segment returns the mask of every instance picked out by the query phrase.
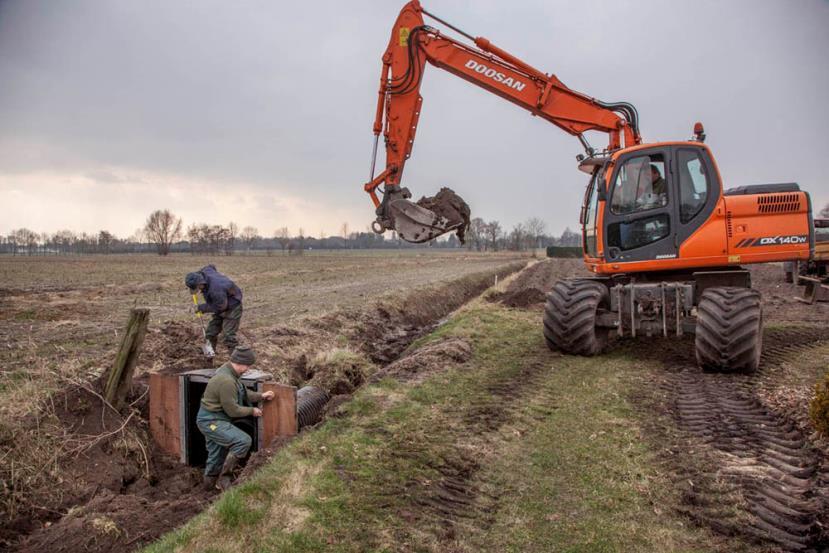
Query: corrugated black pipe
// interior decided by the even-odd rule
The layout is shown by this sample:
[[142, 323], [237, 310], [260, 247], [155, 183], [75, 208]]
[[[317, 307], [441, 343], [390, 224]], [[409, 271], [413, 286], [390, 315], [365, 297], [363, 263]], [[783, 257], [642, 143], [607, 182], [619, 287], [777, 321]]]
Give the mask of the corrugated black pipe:
[[325, 406], [329, 400], [329, 396], [323, 389], [313, 386], [306, 386], [298, 390], [297, 395], [297, 413], [298, 425], [300, 429], [315, 424], [321, 419]]

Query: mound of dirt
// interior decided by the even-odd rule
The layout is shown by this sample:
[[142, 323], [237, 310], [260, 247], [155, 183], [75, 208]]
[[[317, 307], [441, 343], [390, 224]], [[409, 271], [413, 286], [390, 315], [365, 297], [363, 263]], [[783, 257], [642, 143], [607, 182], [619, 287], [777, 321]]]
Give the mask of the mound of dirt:
[[580, 267], [570, 259], [566, 264], [561, 261], [545, 260], [532, 265], [520, 273], [507, 287], [504, 291], [490, 295], [487, 299], [493, 302], [499, 302], [508, 307], [523, 308], [537, 306], [545, 302], [547, 294], [558, 280], [571, 276], [576, 273], [580, 272]]
[[447, 219], [451, 225], [460, 224], [456, 232], [461, 244], [465, 244], [465, 233], [470, 223], [471, 210], [467, 203], [451, 189], [444, 187], [435, 196], [429, 197], [422, 197], [416, 204], [437, 214]]
[[523, 267], [525, 263], [513, 263], [497, 271], [471, 275], [459, 280], [412, 294], [400, 301], [381, 304], [373, 310], [361, 315], [353, 329], [349, 334], [349, 342], [366, 354], [371, 361], [380, 365], [385, 365], [397, 359], [404, 350], [416, 339], [432, 331], [440, 322], [453, 311], [481, 293], [493, 284], [495, 277], [502, 279]]
[[469, 343], [459, 338], [453, 338], [427, 345], [392, 363], [376, 373], [370, 380], [374, 382], [386, 377], [390, 377], [403, 381], [419, 381], [430, 375], [443, 370], [450, 366], [464, 363], [472, 357], [472, 349]]
[[363, 356], [347, 349], [336, 348], [316, 355], [307, 363], [306, 372], [309, 377], [307, 385], [318, 387], [326, 392], [330, 396], [352, 393], [355, 389], [365, 382], [366, 378], [373, 370], [371, 363]]
[[[73, 387], [55, 397], [39, 416], [40, 425], [17, 435], [16, 440], [24, 448], [43, 440], [46, 433], [53, 438], [53, 458], [40, 460], [49, 479], [36, 486], [32, 485], [24, 504], [19, 506], [18, 517], [3, 524], [0, 543], [12, 550], [31, 552], [80, 551], [98, 552], [131, 549], [154, 539], [204, 509], [213, 493], [201, 491], [199, 470], [183, 466], [156, 449], [146, 431], [146, 389], [134, 391], [133, 408], [127, 415], [120, 414], [106, 404], [91, 388]], [[20, 449], [14, 453], [18, 461], [35, 458]]]
[[542, 304], [546, 301], [546, 293], [538, 288], [527, 288], [511, 292], [503, 292], [494, 294], [487, 299], [493, 302], [499, 302], [508, 307], [519, 308], [524, 308], [537, 305]]
[[32, 552], [121, 551], [155, 539], [171, 528], [183, 523], [206, 507], [207, 502], [193, 497], [187, 493], [194, 486], [190, 485], [183, 494], [166, 500], [153, 500], [138, 494], [117, 494], [105, 489], [81, 508], [70, 510], [68, 514], [55, 523], [35, 533], [23, 544], [22, 551]]
[[204, 342], [203, 334], [196, 321], [189, 322], [173, 321], [167, 321], [159, 328], [150, 329], [146, 335], [138, 366], [139, 372], [148, 372], [153, 371], [168, 374], [175, 374], [200, 369], [213, 368], [215, 360], [204, 357], [201, 347]]

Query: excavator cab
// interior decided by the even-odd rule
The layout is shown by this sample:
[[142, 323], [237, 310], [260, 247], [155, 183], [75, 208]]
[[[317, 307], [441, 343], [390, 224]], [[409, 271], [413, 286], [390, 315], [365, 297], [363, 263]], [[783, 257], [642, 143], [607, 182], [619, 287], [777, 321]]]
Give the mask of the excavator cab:
[[[637, 263], [637, 270], [662, 270], [666, 260], [678, 259], [681, 246], [699, 229], [707, 223], [722, 195], [722, 189], [714, 162], [706, 146], [695, 142], [677, 142], [627, 148], [600, 162], [594, 160], [590, 168], [593, 172], [585, 197], [582, 220], [584, 253], [594, 272], [617, 273], [624, 270], [622, 264]], [[712, 247], [725, 251], [725, 241]]]

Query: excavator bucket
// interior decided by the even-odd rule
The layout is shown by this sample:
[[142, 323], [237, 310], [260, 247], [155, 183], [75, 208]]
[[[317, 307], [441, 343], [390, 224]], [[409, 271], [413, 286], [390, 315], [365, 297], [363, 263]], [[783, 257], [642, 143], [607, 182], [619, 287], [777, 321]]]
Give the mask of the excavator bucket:
[[450, 189], [443, 187], [435, 197], [423, 197], [416, 203], [403, 199], [394, 200], [389, 205], [390, 214], [394, 223], [394, 227], [400, 237], [407, 242], [416, 243], [426, 242], [448, 232], [456, 231], [462, 244], [464, 240], [464, 235], [470, 221], [470, 210], [466, 202]]

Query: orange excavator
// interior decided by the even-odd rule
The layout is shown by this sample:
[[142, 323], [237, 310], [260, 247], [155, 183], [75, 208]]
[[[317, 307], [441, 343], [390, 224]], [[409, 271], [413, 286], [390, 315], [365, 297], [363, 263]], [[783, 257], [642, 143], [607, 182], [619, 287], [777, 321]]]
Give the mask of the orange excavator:
[[[554, 75], [542, 72], [481, 37], [473, 37], [425, 10], [418, 0], [412, 0], [401, 9], [384, 54], [374, 128], [375, 141], [369, 182], [364, 185], [376, 208], [375, 232], [396, 231], [402, 239], [418, 244], [455, 230], [462, 239], [471, 210], [452, 190], [444, 189], [434, 197], [412, 202], [409, 190], [401, 185], [404, 166], [411, 154], [423, 99], [419, 92], [427, 62], [503, 98], [578, 138], [585, 152], [577, 156], [578, 168], [589, 176], [580, 215], [584, 261], [592, 276], [558, 281], [548, 296], [543, 319], [545, 341], [551, 349], [585, 356], [602, 352], [611, 334], [638, 336], [695, 334], [696, 359], [702, 368], [751, 371], [758, 367], [761, 355], [763, 319], [760, 293], [752, 289], [747, 264], [811, 259], [815, 248], [810, 196], [793, 183], [742, 186], [725, 191], [713, 154], [705, 143], [704, 125], [696, 122], [691, 140], [643, 143], [636, 109], [628, 102], [604, 102], [568, 88]], [[588, 131], [606, 132], [609, 144], [602, 150], [593, 149], [583, 134]], [[386, 168], [375, 176], [375, 161], [380, 133], [385, 139]], [[424, 22], [425, 15], [465, 39], [453, 38]]]

